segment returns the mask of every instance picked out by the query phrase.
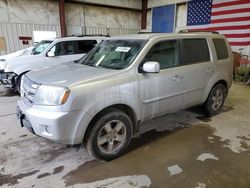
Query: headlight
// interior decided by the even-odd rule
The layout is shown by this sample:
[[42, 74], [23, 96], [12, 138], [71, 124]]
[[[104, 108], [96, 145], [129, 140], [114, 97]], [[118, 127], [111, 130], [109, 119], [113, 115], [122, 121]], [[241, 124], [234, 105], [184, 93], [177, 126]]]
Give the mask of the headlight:
[[0, 69], [5, 69], [7, 65], [7, 63], [5, 59], [0, 59]]
[[38, 105], [42, 105], [55, 106], [65, 104], [67, 100], [70, 92], [69, 89], [63, 87], [51, 86], [41, 85], [38, 89], [35, 96], [35, 101], [34, 103]]

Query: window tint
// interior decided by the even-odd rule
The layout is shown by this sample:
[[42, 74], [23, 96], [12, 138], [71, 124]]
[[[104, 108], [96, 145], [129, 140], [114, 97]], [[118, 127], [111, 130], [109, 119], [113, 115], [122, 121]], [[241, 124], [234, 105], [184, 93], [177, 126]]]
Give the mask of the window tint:
[[226, 44], [224, 39], [213, 39], [213, 41], [215, 48], [218, 60], [219, 59], [220, 61], [220, 59], [224, 59], [228, 58], [228, 52]]
[[182, 59], [184, 65], [192, 64], [197, 63], [208, 61], [210, 61], [210, 56], [208, 47], [206, 39], [183, 39], [181, 43], [182, 43]]
[[160, 42], [152, 47], [145, 57], [144, 62], [151, 61], [155, 61], [159, 63], [160, 65], [160, 69], [164, 69], [174, 67], [179, 66], [178, 49], [176, 40], [170, 40], [172, 41], [168, 41]]
[[84, 40], [82, 41], [75, 41], [76, 47], [76, 54], [88, 53], [90, 50], [96, 46], [97, 42], [96, 40]]
[[63, 42], [60, 42], [55, 45], [50, 51], [54, 52], [55, 54], [55, 56], [70, 55], [71, 55], [75, 54], [74, 45], [74, 41], [67, 41]]

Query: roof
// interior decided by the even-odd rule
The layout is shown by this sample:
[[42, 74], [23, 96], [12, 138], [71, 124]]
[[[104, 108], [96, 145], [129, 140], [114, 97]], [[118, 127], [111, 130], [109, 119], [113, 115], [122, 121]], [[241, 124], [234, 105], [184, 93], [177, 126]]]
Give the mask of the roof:
[[99, 39], [100, 40], [109, 38], [111, 37], [99, 36], [90, 36], [82, 37], [78, 37], [72, 36], [74, 37], [65, 37], [59, 38], [49, 39], [47, 40], [58, 41], [63, 41], [78, 40], [95, 40]]
[[111, 37], [111, 39], [135, 39], [148, 40], [152, 38], [160, 37], [173, 38], [177, 38], [181, 36], [198, 36], [202, 37], [210, 35], [222, 36], [222, 35], [210, 32], [185, 32], [181, 33], [147, 33], [135, 34], [131, 35], [117, 36]]

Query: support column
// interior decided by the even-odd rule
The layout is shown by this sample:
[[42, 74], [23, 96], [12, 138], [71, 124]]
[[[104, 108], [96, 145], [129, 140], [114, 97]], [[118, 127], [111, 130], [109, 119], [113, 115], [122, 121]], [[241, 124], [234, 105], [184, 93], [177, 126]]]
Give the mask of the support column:
[[142, 4], [141, 19], [141, 29], [146, 29], [147, 23], [147, 12], [148, 0], [142, 0]]
[[61, 36], [64, 37], [67, 35], [66, 31], [65, 16], [65, 5], [64, 0], [59, 0], [59, 10], [60, 22], [61, 32]]

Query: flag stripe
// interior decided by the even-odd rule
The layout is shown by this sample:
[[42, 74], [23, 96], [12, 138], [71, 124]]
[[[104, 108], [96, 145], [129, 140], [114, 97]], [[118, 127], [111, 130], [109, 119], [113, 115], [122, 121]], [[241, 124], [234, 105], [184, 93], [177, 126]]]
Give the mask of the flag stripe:
[[241, 30], [228, 30], [220, 31], [220, 33], [225, 34], [245, 34], [250, 33], [250, 29], [245, 29]]
[[248, 12], [246, 13], [241, 13], [227, 14], [223, 15], [211, 16], [211, 20], [219, 19], [228, 18], [243, 17], [245, 17], [250, 16], [250, 13]]
[[[198, 28], [196, 29], [200, 28], [215, 27], [231, 26], [233, 26], [236, 24], [233, 22], [228, 22], [226, 23], [219, 23], [209, 24], [201, 25], [189, 26], [187, 27], [191, 29], [195, 28], [193, 29]], [[249, 21], [241, 21], [243, 22], [238, 22], [237, 25], [240, 26], [248, 25], [250, 24]], [[247, 28], [242, 28], [245, 29]]]
[[212, 27], [200, 28], [192, 28], [195, 30], [201, 30], [206, 31], [206, 30], [210, 31], [223, 30], [233, 30], [246, 29], [250, 29], [250, 25], [239, 25], [234, 26], [226, 26], [218, 27], [220, 26], [216, 27]]
[[228, 2], [232, 2], [236, 0], [214, 0], [213, 3], [214, 4], [218, 4]]
[[250, 12], [250, 8], [242, 8], [240, 9], [226, 10], [222, 11], [214, 12], [211, 13], [212, 16], [224, 15], [228, 14], [243, 13], [247, 12], [249, 16]]
[[228, 6], [231, 6], [243, 4], [248, 4], [249, 2], [249, 0], [237, 0], [239, 1], [225, 2], [216, 4], [212, 4], [212, 8], [216, 8]]
[[242, 17], [230, 18], [221, 19], [211, 20], [211, 23], [218, 23], [227, 22], [231, 22], [246, 21], [250, 21], [250, 16], [246, 17]]
[[217, 8], [213, 8], [212, 11], [215, 12], [229, 10], [241, 9], [245, 8], [249, 8], [250, 6], [250, 2], [247, 4], [243, 4], [231, 6], [221, 7]]
[[230, 42], [228, 43], [232, 46], [246, 46], [250, 45], [250, 41], [246, 42]]
[[227, 38], [229, 42], [249, 42], [250, 40], [250, 38]]
[[239, 34], [223, 34], [228, 38], [241, 38], [250, 37], [250, 33], [243, 33]]

